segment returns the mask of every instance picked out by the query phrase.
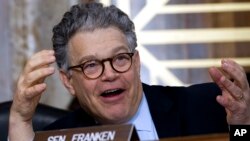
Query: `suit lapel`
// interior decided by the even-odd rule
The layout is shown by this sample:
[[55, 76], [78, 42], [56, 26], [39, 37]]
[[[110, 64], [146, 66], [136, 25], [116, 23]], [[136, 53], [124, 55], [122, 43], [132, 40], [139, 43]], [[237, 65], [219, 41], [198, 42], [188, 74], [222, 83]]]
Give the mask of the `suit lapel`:
[[159, 138], [161, 138], [171, 136], [175, 136], [181, 134], [180, 131], [181, 124], [180, 121], [180, 117], [181, 119], [180, 113], [177, 108], [174, 104], [173, 99], [171, 92], [172, 91], [168, 92], [166, 87], [158, 86], [149, 86], [145, 84], [143, 84], [143, 90], [145, 94], [149, 107], [150, 112], [157, 131]]

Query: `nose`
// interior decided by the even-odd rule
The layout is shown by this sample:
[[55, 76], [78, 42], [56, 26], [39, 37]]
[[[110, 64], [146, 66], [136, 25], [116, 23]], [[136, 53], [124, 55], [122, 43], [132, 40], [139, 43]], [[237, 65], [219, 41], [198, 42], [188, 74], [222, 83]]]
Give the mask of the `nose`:
[[101, 77], [102, 81], [112, 81], [116, 79], [118, 75], [118, 72], [117, 72], [112, 68], [111, 63], [110, 61], [106, 61], [105, 63], [104, 61], [104, 69], [103, 73]]

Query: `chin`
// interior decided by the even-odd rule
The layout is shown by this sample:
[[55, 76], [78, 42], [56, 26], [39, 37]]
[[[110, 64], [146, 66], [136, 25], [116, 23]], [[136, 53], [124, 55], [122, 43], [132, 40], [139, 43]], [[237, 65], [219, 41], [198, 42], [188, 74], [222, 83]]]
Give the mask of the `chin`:
[[130, 119], [129, 115], [124, 112], [117, 112], [115, 113], [113, 112], [108, 115], [113, 115], [111, 116], [107, 116], [106, 120], [107, 118], [108, 120], [104, 123], [109, 124], [122, 124], [128, 122], [129, 118]]

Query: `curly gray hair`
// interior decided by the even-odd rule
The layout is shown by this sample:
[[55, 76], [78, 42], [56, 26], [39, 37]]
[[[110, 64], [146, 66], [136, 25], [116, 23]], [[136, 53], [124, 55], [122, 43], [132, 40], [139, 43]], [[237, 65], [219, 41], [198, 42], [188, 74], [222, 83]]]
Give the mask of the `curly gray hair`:
[[116, 7], [112, 5], [105, 8], [101, 3], [91, 2], [92, 3], [83, 4], [83, 3], [72, 6], [70, 10], [64, 14], [62, 19], [53, 29], [53, 35], [52, 40], [53, 44], [53, 48], [55, 52], [56, 61], [59, 68], [65, 70], [63, 71], [68, 72], [69, 63], [68, 50], [68, 43], [72, 36], [79, 31], [88, 32], [94, 31], [95, 29], [102, 28], [107, 28], [113, 26], [118, 28], [125, 35], [127, 39], [128, 45], [132, 53], [134, 51], [137, 45], [137, 39], [135, 33], [134, 23], [130, 19], [127, 14], [122, 11]]

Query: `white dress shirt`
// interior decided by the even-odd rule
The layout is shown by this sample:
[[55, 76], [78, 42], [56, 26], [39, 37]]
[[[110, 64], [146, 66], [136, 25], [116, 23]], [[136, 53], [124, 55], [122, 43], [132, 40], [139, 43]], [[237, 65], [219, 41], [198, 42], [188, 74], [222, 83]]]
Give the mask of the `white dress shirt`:
[[127, 123], [132, 124], [135, 126], [135, 127], [140, 140], [159, 140], [158, 135], [156, 131], [155, 126], [152, 119], [149, 109], [147, 101], [145, 96], [143, 92], [143, 96], [137, 112], [132, 119]]

